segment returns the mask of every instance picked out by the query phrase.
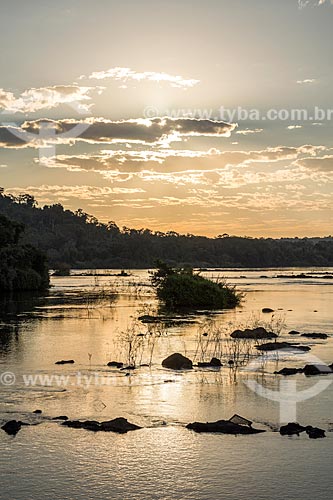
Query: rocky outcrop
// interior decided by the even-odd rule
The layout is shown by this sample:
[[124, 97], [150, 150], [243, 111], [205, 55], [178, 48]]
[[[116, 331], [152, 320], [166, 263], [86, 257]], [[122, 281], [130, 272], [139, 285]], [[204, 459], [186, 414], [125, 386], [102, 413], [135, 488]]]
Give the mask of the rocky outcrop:
[[181, 354], [177, 353], [175, 353], [163, 360], [162, 365], [165, 368], [176, 370], [191, 369], [193, 368], [193, 364], [191, 360]]
[[256, 434], [266, 432], [263, 430], [255, 429], [251, 427], [246, 425], [241, 425], [230, 421], [222, 420], [217, 421], [209, 423], [205, 423], [197, 422], [191, 423], [186, 426], [187, 429], [192, 430], [198, 433], [218, 433], [238, 435], [240, 434], [243, 435]]
[[248, 339], [255, 340], [268, 339], [266, 340], [277, 338], [276, 334], [272, 332], [268, 332], [265, 328], [261, 327], [257, 327], [259, 328], [240, 330], [235, 330], [231, 335], [232, 338], [237, 339]]
[[63, 426], [65, 426], [76, 429], [83, 429], [95, 432], [113, 432], [123, 434], [127, 432], [137, 430], [142, 428], [127, 421], [127, 419], [121, 417], [108, 421], [101, 422], [93, 421], [79, 421], [77, 420], [73, 421], [69, 420], [62, 423]]

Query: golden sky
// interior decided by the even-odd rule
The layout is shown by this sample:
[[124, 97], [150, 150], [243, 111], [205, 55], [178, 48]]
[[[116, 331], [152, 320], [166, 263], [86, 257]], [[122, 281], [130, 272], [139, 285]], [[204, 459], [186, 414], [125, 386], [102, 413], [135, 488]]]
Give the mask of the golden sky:
[[81, 208], [104, 221], [115, 220], [119, 226], [175, 231], [213, 236], [224, 233], [253, 236], [324, 236], [332, 233], [333, 196], [332, 92], [333, 72], [331, 63], [333, 7], [330, 1], [308, 0], [182, 0], [156, 1], [72, 0], [22, 2], [15, 0], [1, 8], [0, 29], [0, 185], [12, 193], [30, 192], [43, 205], [58, 202], [71, 209]]

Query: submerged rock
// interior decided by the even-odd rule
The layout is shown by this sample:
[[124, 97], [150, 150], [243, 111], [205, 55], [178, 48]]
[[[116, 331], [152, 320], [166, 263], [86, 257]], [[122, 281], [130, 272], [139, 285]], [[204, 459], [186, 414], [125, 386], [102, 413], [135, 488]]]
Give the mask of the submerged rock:
[[311, 350], [310, 346], [292, 344], [288, 342], [272, 342], [270, 343], [265, 344], [257, 346], [256, 345], [256, 349], [262, 351], [270, 351], [286, 349], [301, 350], [299, 351], [307, 352]]
[[223, 366], [220, 360], [219, 359], [214, 357], [215, 358], [212, 358], [210, 362], [198, 362], [198, 367], [204, 367], [202, 368], [208, 367], [221, 367]]
[[237, 339], [250, 339], [254, 340], [267, 339], [272, 339], [277, 338], [276, 334], [272, 332], [268, 332], [265, 328], [261, 327], [256, 328], [252, 329], [238, 330], [234, 331], [231, 335], [232, 338]]
[[280, 371], [276, 371], [275, 374], [286, 376], [289, 376], [294, 375], [299, 373], [303, 373], [304, 369], [302, 368], [286, 368], [288, 367], [281, 369]]
[[95, 432], [113, 432], [122, 434], [131, 431], [140, 429], [142, 428], [127, 421], [127, 419], [121, 417], [108, 421], [101, 422], [93, 421], [66, 421], [61, 424], [71, 428], [79, 429], [83, 429]]
[[319, 339], [326, 340], [328, 337], [328, 335], [324, 333], [305, 333], [301, 335], [302, 337], [314, 339]]
[[22, 426], [22, 422], [20, 421], [12, 420], [7, 422], [0, 428], [3, 430], [9, 435], [16, 435], [20, 430]]
[[159, 323], [163, 321], [163, 320], [164, 319], [159, 316], [146, 315], [142, 315], [137, 319], [143, 323], [149, 324], [152, 323]]
[[266, 431], [263, 430], [255, 429], [247, 425], [241, 425], [230, 421], [222, 420], [217, 421], [209, 423], [205, 423], [197, 422], [191, 423], [186, 426], [187, 429], [192, 430], [198, 433], [216, 433], [231, 434], [236, 435], [241, 434], [245, 435], [262, 433]]
[[163, 360], [162, 365], [165, 368], [167, 368], [175, 370], [192, 369], [193, 365], [192, 361], [188, 358], [179, 353], [175, 353]]
[[54, 364], [58, 365], [73, 364], [76, 362], [73, 360], [60, 360], [62, 361], [58, 361]]

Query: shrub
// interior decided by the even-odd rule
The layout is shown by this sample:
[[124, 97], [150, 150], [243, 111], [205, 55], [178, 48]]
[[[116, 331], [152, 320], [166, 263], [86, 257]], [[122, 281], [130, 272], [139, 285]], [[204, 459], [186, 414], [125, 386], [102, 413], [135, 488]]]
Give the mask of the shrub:
[[212, 281], [194, 272], [192, 268], [183, 268], [177, 269], [168, 267], [166, 264], [159, 262], [157, 271], [152, 273], [152, 284], [157, 288], [157, 296], [168, 308], [211, 309], [223, 309], [236, 307], [240, 301], [240, 296], [233, 287], [228, 286], [225, 282], [219, 281]]

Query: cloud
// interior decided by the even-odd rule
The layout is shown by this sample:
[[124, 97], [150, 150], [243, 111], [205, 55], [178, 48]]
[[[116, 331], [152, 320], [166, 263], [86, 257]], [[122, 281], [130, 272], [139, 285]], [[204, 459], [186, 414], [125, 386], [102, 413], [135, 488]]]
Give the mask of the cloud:
[[235, 133], [237, 134], [244, 135], [244, 136], [248, 135], [255, 134], [263, 132], [263, 129], [247, 129], [243, 130], [239, 130]]
[[325, 156], [318, 158], [306, 158], [298, 160], [297, 164], [307, 169], [324, 172], [333, 172], [333, 155], [325, 155]]
[[105, 178], [116, 181], [120, 175], [126, 179], [136, 173], [144, 170], [159, 173], [183, 173], [187, 171], [210, 171], [234, 168], [243, 169], [262, 164], [269, 166], [279, 162], [293, 161], [303, 157], [315, 156], [327, 149], [322, 146], [303, 145], [299, 147], [289, 147], [281, 146], [258, 151], [221, 151], [215, 148], [205, 151], [164, 148], [156, 149], [102, 150], [98, 153], [75, 155], [59, 155], [54, 158], [43, 159], [43, 164], [51, 168], [63, 168], [70, 171], [83, 172], [93, 171], [99, 173]]
[[307, 85], [316, 83], [318, 81], [315, 79], [305, 79], [301, 80], [297, 80], [297, 84], [302, 85]]
[[[21, 129], [19, 127], [9, 126], [5, 127], [0, 125], [0, 148], [10, 148], [17, 149], [29, 147], [28, 146], [27, 142], [20, 138]], [[34, 145], [30, 143], [30, 147], [34, 147]]]
[[236, 128], [237, 124], [230, 124], [220, 121], [185, 118], [176, 119], [168, 118], [138, 119], [115, 121], [98, 118], [88, 118], [84, 120], [67, 119], [63, 120], [41, 120], [26, 121], [19, 127], [0, 127], [0, 146], [9, 148], [26, 147], [37, 147], [43, 144], [72, 144], [78, 141], [94, 144], [105, 144], [128, 143], [169, 147], [170, 143], [190, 137], [230, 137], [232, 131]]
[[[175, 88], [182, 88], [184, 89], [193, 87], [201, 81], [194, 79], [186, 79], [178, 75], [173, 75], [163, 72], [152, 72], [148, 71], [142, 72], [137, 72], [129, 68], [120, 67], [116, 67], [103, 71], [94, 72], [87, 78], [98, 80], [111, 79], [117, 81], [126, 83], [131, 82], [147, 82], [166, 83]], [[84, 79], [86, 78], [83, 74], [79, 79]]]
[[332, 5], [333, 4], [333, 0], [298, 0], [298, 4], [300, 9], [302, 9], [308, 7], [318, 7], [327, 3]]
[[28, 186], [24, 188], [18, 187], [8, 188], [5, 192], [9, 192], [14, 195], [18, 195], [23, 192], [27, 192], [37, 197], [47, 198], [51, 201], [52, 198], [65, 200], [71, 198], [79, 198], [84, 200], [101, 199], [112, 195], [146, 193], [142, 188], [133, 188], [105, 187], [81, 185], [46, 185], [44, 184], [39, 186]]
[[76, 85], [58, 85], [54, 86], [28, 89], [21, 93], [19, 97], [15, 97], [13, 93], [0, 89], [0, 109], [2, 109], [2, 114], [31, 113], [47, 109], [52, 109], [64, 104], [71, 106], [78, 112], [87, 113], [92, 105], [90, 102], [94, 93], [101, 93], [104, 87], [84, 87]]

